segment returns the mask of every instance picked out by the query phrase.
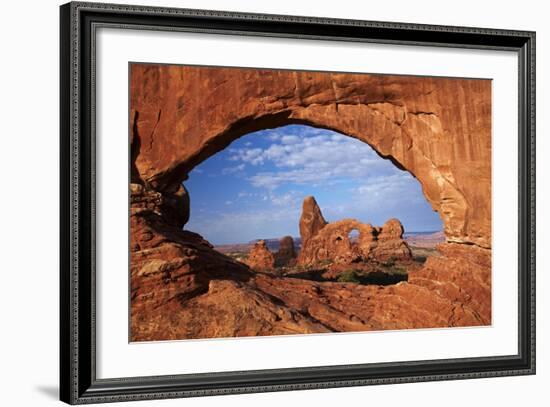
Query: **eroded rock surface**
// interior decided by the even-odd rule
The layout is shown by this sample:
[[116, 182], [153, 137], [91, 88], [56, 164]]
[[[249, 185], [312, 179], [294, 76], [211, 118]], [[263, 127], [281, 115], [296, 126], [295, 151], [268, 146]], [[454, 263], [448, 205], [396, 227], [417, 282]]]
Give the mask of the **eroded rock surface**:
[[[302, 246], [298, 260], [300, 265], [314, 265], [329, 261], [340, 264], [349, 264], [361, 261], [409, 260], [412, 256], [411, 250], [403, 239], [403, 228], [398, 219], [391, 219], [384, 224], [382, 228], [362, 223], [354, 219], [346, 219], [329, 223], [325, 221], [320, 209], [313, 197], [305, 197], [300, 224]], [[357, 231], [359, 236], [353, 240], [350, 235], [352, 231]]]
[[299, 225], [302, 247], [308, 244], [309, 240], [313, 237], [318, 234], [319, 231], [327, 225], [327, 224], [315, 199], [313, 196], [308, 196], [303, 200], [302, 210]]
[[398, 219], [393, 218], [387, 221], [381, 228], [377, 236], [377, 244], [373, 251], [372, 257], [380, 261], [383, 261], [391, 259], [398, 260], [406, 260], [411, 259], [412, 255], [410, 248], [403, 238], [404, 229], [401, 223]]

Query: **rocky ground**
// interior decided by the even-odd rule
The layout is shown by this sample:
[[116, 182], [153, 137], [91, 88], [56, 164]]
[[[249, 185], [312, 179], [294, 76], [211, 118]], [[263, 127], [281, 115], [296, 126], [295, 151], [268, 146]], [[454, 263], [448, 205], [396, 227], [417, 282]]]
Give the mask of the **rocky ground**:
[[[195, 233], [183, 230], [167, 221], [155, 211], [158, 202], [148, 206], [147, 192], [134, 193], [134, 207], [131, 218], [131, 340], [138, 341], [337, 332], [486, 325], [491, 323], [491, 283], [490, 250], [454, 243], [445, 243], [437, 246], [437, 255], [419, 261], [411, 253], [401, 258], [386, 257], [388, 246], [379, 241], [383, 228], [374, 234], [376, 244], [364, 237], [362, 250], [352, 248], [352, 254], [314, 263], [294, 252], [296, 264], [284, 267], [275, 265], [280, 254], [290, 255], [288, 244], [282, 246], [277, 253], [265, 256], [265, 245], [259, 244], [255, 256], [267, 266], [260, 269], [245, 264], [215, 250], [211, 244]], [[311, 242], [326, 241], [313, 238], [328, 225], [319, 228], [319, 219], [313, 220], [316, 232], [308, 237]], [[364, 256], [368, 253], [381, 253], [383, 258], [357, 260], [357, 256]], [[390, 245], [403, 249], [402, 243], [392, 235]], [[308, 241], [307, 236], [302, 235], [303, 241]]]

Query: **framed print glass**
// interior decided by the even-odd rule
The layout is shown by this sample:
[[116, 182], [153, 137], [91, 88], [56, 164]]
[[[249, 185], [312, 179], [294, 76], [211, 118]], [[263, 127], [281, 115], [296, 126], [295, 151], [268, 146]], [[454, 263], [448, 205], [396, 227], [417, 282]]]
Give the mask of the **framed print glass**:
[[535, 373], [534, 280], [534, 79], [534, 33], [497, 30], [83, 3], [70, 3], [61, 7], [61, 216], [61, 399], [69, 403], [98, 402], [527, 374]]

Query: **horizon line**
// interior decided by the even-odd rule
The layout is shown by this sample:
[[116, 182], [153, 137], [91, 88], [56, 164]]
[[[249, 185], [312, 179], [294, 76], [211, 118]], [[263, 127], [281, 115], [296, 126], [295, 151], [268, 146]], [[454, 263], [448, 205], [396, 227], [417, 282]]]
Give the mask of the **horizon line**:
[[[286, 234], [288, 235], [284, 235], [277, 237], [264, 237], [251, 240], [247, 241], [243, 241], [230, 243], [216, 243], [210, 242], [212, 245], [217, 246], [229, 245], [244, 244], [250, 244], [260, 240], [278, 240], [282, 239], [282, 237], [286, 236], [290, 236], [294, 239], [301, 239], [301, 237], [299, 236], [293, 236], [290, 234]], [[440, 230], [429, 230], [404, 232], [403, 234], [420, 233], [431, 233], [444, 232], [443, 228]]]

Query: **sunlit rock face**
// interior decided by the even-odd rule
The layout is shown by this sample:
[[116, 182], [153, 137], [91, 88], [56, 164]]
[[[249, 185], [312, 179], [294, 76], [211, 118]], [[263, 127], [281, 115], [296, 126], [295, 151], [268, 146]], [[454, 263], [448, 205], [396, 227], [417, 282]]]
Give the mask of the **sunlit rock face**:
[[307, 246], [312, 238], [318, 234], [320, 230], [324, 228], [328, 223], [324, 218], [318, 205], [314, 197], [309, 196], [304, 199], [302, 206], [302, 211], [299, 226], [302, 245], [302, 248]]
[[260, 240], [256, 242], [249, 254], [247, 261], [247, 265], [251, 268], [255, 270], [261, 271], [265, 271], [272, 270], [275, 264], [275, 259], [273, 255], [269, 250], [264, 240]]
[[256, 130], [296, 123], [328, 128], [367, 142], [381, 155], [413, 174], [422, 185], [424, 196], [443, 219], [446, 237], [449, 242], [472, 243], [485, 248], [491, 248], [491, 81], [478, 80], [399, 76], [225, 68], [213, 68], [138, 64], [131, 67], [131, 99], [132, 179], [137, 182], [144, 182], [166, 195], [172, 195], [192, 168], [242, 135]]
[[402, 260], [408, 260], [412, 258], [412, 254], [408, 244], [404, 241], [403, 236], [404, 229], [401, 223], [398, 219], [393, 218], [385, 222], [383, 226], [379, 229], [379, 233], [377, 235], [377, 245], [373, 251], [373, 258], [382, 261], [391, 259]]

